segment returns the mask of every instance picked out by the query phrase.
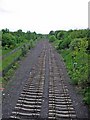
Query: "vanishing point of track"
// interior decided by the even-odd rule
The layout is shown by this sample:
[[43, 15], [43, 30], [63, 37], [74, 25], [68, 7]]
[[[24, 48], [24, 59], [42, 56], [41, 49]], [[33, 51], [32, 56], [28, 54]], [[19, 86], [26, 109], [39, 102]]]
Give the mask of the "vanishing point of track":
[[16, 118], [22, 120], [27, 120], [27, 119], [31, 120], [38, 119], [42, 119], [42, 118], [54, 120], [54, 119], [59, 120], [77, 120], [77, 118], [74, 107], [73, 106], [72, 101], [69, 95], [67, 85], [65, 84], [62, 76], [63, 74], [62, 70], [60, 69], [59, 68], [56, 61], [52, 47], [49, 43], [47, 46], [45, 44], [42, 51], [38, 58], [37, 63], [34, 65], [33, 66], [28, 79], [26, 82], [26, 83], [23, 88], [23, 90], [20, 95], [16, 105], [10, 116], [10, 118]]

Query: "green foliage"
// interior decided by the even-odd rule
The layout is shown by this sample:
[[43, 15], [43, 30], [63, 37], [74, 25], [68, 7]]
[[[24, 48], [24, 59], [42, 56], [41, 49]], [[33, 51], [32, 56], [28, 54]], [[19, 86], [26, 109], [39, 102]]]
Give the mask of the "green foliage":
[[[2, 63], [1, 65], [0, 63], [0, 68], [1, 68], [3, 69], [0, 69], [1, 70], [3, 71], [3, 85], [5, 86], [9, 80], [12, 75], [13, 75], [14, 71], [17, 67], [17, 63], [18, 65], [17, 61], [21, 59], [21, 56], [25, 56], [29, 48], [30, 50], [33, 46], [34, 48], [34, 46], [37, 41], [38, 40], [44, 37], [42, 36], [44, 35], [38, 34], [35, 33], [37, 32], [32, 32], [32, 33], [29, 31], [26, 32], [26, 33], [21, 30], [21, 29], [17, 31], [13, 32], [12, 32], [7, 29], [4, 30], [3, 28], [2, 32], [2, 36], [0, 33], [0, 37], [2, 37], [2, 54], [3, 56], [4, 54]], [[2, 64], [2, 67], [1, 66]]]
[[21, 29], [15, 32], [11, 32], [7, 29], [4, 30], [3, 28], [2, 33], [2, 45], [4, 49], [13, 49], [20, 44], [23, 43], [29, 42], [31, 39], [34, 41], [39, 37], [38, 33], [37, 35], [36, 32], [32, 32], [32, 33], [29, 31], [26, 32], [28, 33], [23, 32]]
[[9, 70], [5, 75], [4, 77], [3, 75], [2, 82], [3, 87], [4, 87], [8, 84], [7, 83], [11, 77], [11, 75], [12, 77], [15, 71], [19, 66], [19, 63], [17, 62], [14, 64], [13, 65], [11, 69], [9, 69]]
[[85, 87], [83, 86], [87, 84], [88, 76], [88, 56], [86, 52], [87, 46], [88, 48], [88, 43], [86, 39], [84, 39], [86, 38], [82, 39], [78, 38], [80, 39], [75, 39], [71, 42], [69, 46], [70, 46], [68, 55], [66, 52], [66, 49], [64, 54], [63, 56], [66, 62], [67, 67], [71, 78], [72, 79], [72, 83], [76, 84], [80, 86], [81, 86], [81, 88]]
[[[26, 51], [34, 46], [34, 43], [37, 37], [38, 39], [39, 35], [38, 35], [34, 32], [32, 33], [28, 31], [27, 33], [23, 32], [22, 31], [21, 29], [15, 32], [11, 32], [7, 29], [4, 30], [3, 28], [2, 33], [2, 51], [3, 55], [7, 54], [13, 50], [17, 49], [17, 48], [22, 46], [22, 49], [17, 51], [17, 52], [15, 52], [12, 54], [6, 57], [3, 61], [3, 68], [7, 67], [13, 60], [15, 57], [16, 59], [15, 55], [16, 57], [19, 52], [19, 55], [22, 53], [23, 56], [28, 52]], [[32, 38], [34, 39], [31, 39]]]
[[53, 42], [53, 46], [58, 50], [58, 46], [60, 42], [60, 40], [56, 40]]
[[[90, 59], [90, 54], [89, 54], [90, 52], [88, 52], [89, 50], [90, 44], [88, 44], [90, 40], [90, 30], [70, 30], [68, 31], [56, 31], [54, 35], [53, 33], [54, 40], [52, 40], [52, 41], [54, 45], [55, 46], [59, 41], [58, 47], [55, 47], [59, 49], [58, 50], [62, 55], [66, 64], [66, 65], [68, 72], [69, 75], [71, 80], [71, 83], [78, 86], [81, 90], [84, 90], [84, 94], [83, 92], [84, 97], [84, 101], [85, 103], [90, 105], [90, 88], [89, 88], [90, 82], [88, 78], [90, 78], [90, 70], [87, 68], [90, 67], [89, 65], [88, 67], [88, 60], [89, 62], [88, 55]], [[88, 87], [89, 89], [87, 89]]]
[[7, 50], [7, 46], [9, 49], [10, 47], [14, 47], [16, 45], [15, 42], [15, 37], [10, 33], [6, 33], [2, 34], [2, 46], [5, 46]]
[[33, 48], [34, 47], [34, 43], [32, 39], [30, 41], [30, 48]]
[[54, 31], [49, 31], [51, 32], [48, 34], [53, 35], [56, 33]]
[[84, 97], [83, 101], [87, 104], [90, 105], [90, 87], [87, 87], [84, 91]]
[[82, 50], [80, 51], [85, 52], [87, 50], [88, 46], [88, 40], [87, 42], [86, 38], [81, 38], [83, 39], [79, 38], [80, 39], [77, 38], [75, 39], [71, 42], [69, 46], [71, 50], [75, 50], [79, 51]]
[[25, 44], [24, 44], [21, 49], [22, 51], [22, 56], [25, 56], [27, 52], [27, 48]]
[[7, 29], [2, 29], [3, 35], [5, 33], [9, 33], [9, 29], [5, 28]]
[[7, 57], [3, 59], [2, 64], [2, 68], [3, 70], [7, 68], [8, 68], [9, 65], [13, 62], [15, 58], [18, 58], [21, 54], [21, 50], [19, 48], [19, 50], [9, 56], [7, 56]]
[[53, 35], [52, 35], [50, 36], [49, 37], [49, 42], [54, 42], [56, 39], [57, 38]]
[[64, 40], [61, 40], [63, 41], [59, 43], [59, 49], [62, 49], [69, 48], [69, 45], [71, 41], [71, 39], [67, 37], [68, 38], [64, 38]]
[[61, 31], [57, 33], [56, 38], [60, 40], [64, 38], [66, 32], [65, 31]]

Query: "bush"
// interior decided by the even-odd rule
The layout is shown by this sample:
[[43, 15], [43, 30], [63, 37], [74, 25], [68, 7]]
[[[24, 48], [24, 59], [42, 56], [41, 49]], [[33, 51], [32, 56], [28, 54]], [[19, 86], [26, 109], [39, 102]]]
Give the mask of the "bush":
[[84, 99], [83, 100], [85, 103], [90, 105], [90, 87], [87, 87], [84, 91]]
[[22, 49], [21, 47], [22, 52], [22, 56], [25, 56], [26, 52], [27, 54], [27, 49], [25, 45], [23, 45]]
[[64, 38], [59, 44], [59, 49], [62, 49], [69, 48], [69, 43], [70, 45], [71, 39], [69, 38]]
[[12, 45], [12, 46], [16, 46], [15, 37], [10, 33], [4, 33], [6, 34], [2, 34], [2, 46], [6, 46], [7, 44], [8, 48]]
[[49, 42], [54, 42], [56, 39], [57, 38], [53, 35], [52, 35], [50, 36], [49, 37]]
[[57, 36], [57, 39], [61, 40], [62, 39], [65, 37], [65, 31], [61, 31], [57, 34], [56, 38]]
[[76, 50], [77, 48], [78, 51], [83, 50], [85, 50], [82, 52], [86, 51], [87, 47], [88, 49], [88, 40], [87, 42], [86, 38], [82, 39], [81, 38], [77, 38], [75, 39], [71, 42], [69, 46], [71, 50]]
[[30, 48], [33, 48], [34, 47], [34, 43], [32, 39], [30, 41]]

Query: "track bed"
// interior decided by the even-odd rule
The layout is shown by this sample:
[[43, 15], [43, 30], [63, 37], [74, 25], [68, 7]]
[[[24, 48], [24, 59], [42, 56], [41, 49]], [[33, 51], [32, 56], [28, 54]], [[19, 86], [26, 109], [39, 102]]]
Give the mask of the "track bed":
[[[37, 50], [37, 52], [36, 59], [34, 58], [34, 62], [33, 60], [33, 58], [31, 59], [30, 60], [33, 61], [32, 65], [30, 70], [29, 67], [30, 66], [27, 67], [29, 70], [28, 69], [27, 77], [24, 78], [24, 74], [26, 73], [26, 69], [21, 73], [19, 74], [23, 74], [23, 76], [22, 80], [19, 81], [20, 89], [18, 85], [18, 92], [15, 88], [14, 88], [13, 92], [10, 92], [9, 86], [5, 92], [6, 95], [4, 99], [3, 105], [7, 105], [5, 106], [9, 107], [11, 103], [9, 102], [14, 100], [13, 97], [16, 91], [16, 96], [14, 104], [13, 101], [10, 109], [3, 106], [3, 118], [7, 116], [9, 119], [12, 118], [16, 118], [22, 120], [31, 120], [40, 119], [63, 120], [78, 120], [78, 118], [88, 118], [88, 111], [86, 107], [83, 104], [81, 100], [82, 98], [76, 93], [74, 88], [70, 85], [68, 79], [69, 81], [66, 71], [65, 66], [62, 60], [59, 55], [48, 42], [49, 41], [44, 41], [38, 45], [34, 50], [35, 54], [31, 53], [33, 54], [31, 55], [35, 55]], [[6, 101], [8, 98], [8, 106], [6, 102]], [[23, 84], [20, 83], [20, 81], [23, 81]], [[14, 85], [16, 85], [18, 84], [15, 84], [15, 79], [14, 81]], [[5, 114], [5, 107], [7, 111]], [[29, 62], [28, 59], [30, 58], [27, 58], [27, 62]], [[9, 97], [7, 97], [8, 95], [6, 94], [9, 94]], [[25, 67], [24, 65], [23, 70]], [[18, 74], [17, 72], [16, 75]], [[12, 86], [12, 81], [11, 84]], [[39, 48], [39, 52], [38, 50]]]

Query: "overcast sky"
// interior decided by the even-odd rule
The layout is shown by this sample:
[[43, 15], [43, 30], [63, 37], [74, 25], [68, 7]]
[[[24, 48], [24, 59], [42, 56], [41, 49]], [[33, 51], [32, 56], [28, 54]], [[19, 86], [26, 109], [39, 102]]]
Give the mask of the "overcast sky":
[[38, 33], [49, 33], [49, 31], [54, 30], [60, 30], [77, 29], [81, 29], [88, 28], [88, 0], [0, 0], [0, 30], [4, 28], [7, 28], [14, 31], [15, 30], [21, 29], [24, 31], [30, 30], [31, 32], [35, 31]]

